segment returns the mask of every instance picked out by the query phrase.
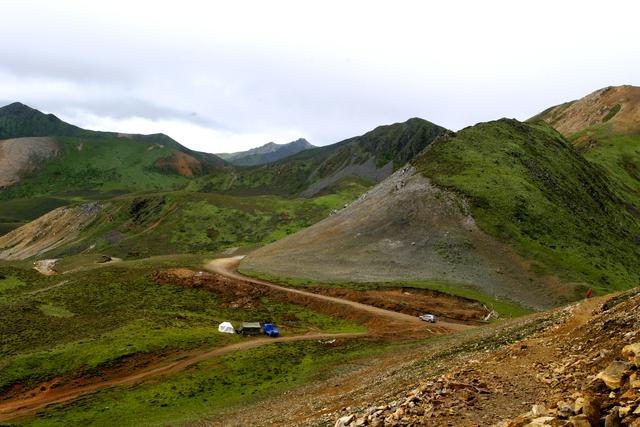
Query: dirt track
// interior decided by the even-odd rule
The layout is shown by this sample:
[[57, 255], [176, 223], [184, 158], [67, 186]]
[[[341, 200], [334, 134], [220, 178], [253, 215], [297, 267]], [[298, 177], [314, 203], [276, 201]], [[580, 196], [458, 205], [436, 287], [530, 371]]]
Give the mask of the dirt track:
[[9, 401], [0, 403], [0, 422], [4, 422], [30, 414], [49, 405], [65, 402], [106, 388], [131, 384], [153, 377], [175, 373], [207, 359], [237, 351], [249, 349], [273, 343], [334, 338], [352, 338], [366, 335], [366, 333], [353, 333], [341, 334], [320, 333], [295, 336], [272, 338], [258, 338], [215, 349], [207, 352], [194, 354], [181, 360], [166, 364], [149, 368], [127, 376], [106, 381], [102, 381], [71, 389], [64, 387], [38, 389], [29, 391], [18, 397]]
[[[348, 300], [281, 286], [265, 281], [248, 277], [238, 273], [235, 269], [244, 256], [237, 256], [235, 257], [215, 259], [206, 264], [205, 268], [210, 271], [227, 277], [271, 288], [280, 291], [303, 296], [325, 302], [349, 307], [357, 311], [362, 311], [378, 317], [426, 328], [429, 325], [413, 316], [393, 311], [383, 309]], [[442, 328], [452, 331], [460, 331], [470, 328], [470, 326], [461, 324], [440, 321], [436, 323], [438, 329]]]
[[[605, 298], [598, 298], [557, 310], [564, 314], [536, 333], [535, 325], [552, 317], [551, 313], [529, 316], [487, 326], [476, 330], [474, 335], [456, 335], [447, 340], [433, 340], [423, 346], [383, 355], [372, 361], [362, 363], [349, 372], [304, 386], [293, 393], [277, 396], [240, 407], [233, 407], [209, 420], [209, 426], [299, 425], [303, 426], [332, 425], [341, 417], [350, 413], [349, 408], [363, 411], [371, 407], [379, 408], [393, 401], [402, 402], [421, 384], [445, 378], [454, 385], [444, 395], [438, 395], [444, 386], [429, 388], [438, 403], [425, 399], [424, 403], [414, 402], [426, 412], [435, 409], [433, 416], [417, 421], [408, 419], [405, 425], [453, 426], [490, 426], [504, 418], [530, 410], [533, 403], [546, 397], [550, 402], [557, 402], [550, 396], [550, 386], [538, 379], [541, 367], [550, 372], [566, 363], [562, 358], [572, 353], [559, 346], [572, 346], [567, 341], [567, 336], [582, 342], [585, 337], [575, 334], [594, 318], [594, 308], [602, 304]], [[492, 391], [479, 397], [470, 405], [456, 394], [456, 386], [469, 383], [487, 385]], [[505, 335], [515, 338], [516, 343], [493, 349]], [[630, 324], [618, 326], [628, 331], [634, 329]], [[589, 351], [598, 353], [605, 345]], [[522, 333], [531, 334], [521, 341]], [[456, 409], [452, 414], [449, 410], [450, 406]]]

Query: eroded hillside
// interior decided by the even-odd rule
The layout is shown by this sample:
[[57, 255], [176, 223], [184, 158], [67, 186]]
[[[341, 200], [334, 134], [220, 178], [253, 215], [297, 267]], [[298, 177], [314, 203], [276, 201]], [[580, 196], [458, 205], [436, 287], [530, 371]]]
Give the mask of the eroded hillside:
[[76, 240], [87, 226], [91, 224], [101, 210], [101, 206], [96, 203], [72, 207], [63, 207], [55, 209], [32, 222], [8, 233], [0, 238], [0, 259], [9, 260], [20, 260], [46, 253]]
[[38, 137], [26, 138], [21, 138], [0, 140], [0, 188], [15, 184], [23, 176], [42, 168], [45, 163], [59, 154], [59, 148], [57, 143], [53, 139], [45, 137]]
[[242, 272], [266, 272], [277, 277], [295, 277], [331, 282], [439, 281], [476, 287], [484, 293], [514, 299], [539, 307], [552, 305], [560, 295], [548, 298], [554, 287], [552, 279], [544, 286], [538, 284], [539, 279], [527, 270], [527, 264], [508, 247], [480, 230], [470, 213], [468, 204], [455, 194], [438, 188], [411, 167], [399, 171], [346, 208], [315, 225], [251, 253], [241, 264]]

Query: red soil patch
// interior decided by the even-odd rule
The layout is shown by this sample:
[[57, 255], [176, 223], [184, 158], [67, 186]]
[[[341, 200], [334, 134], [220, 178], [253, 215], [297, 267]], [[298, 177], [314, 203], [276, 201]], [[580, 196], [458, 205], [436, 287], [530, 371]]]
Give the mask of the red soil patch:
[[155, 164], [156, 168], [162, 171], [168, 171], [177, 173], [182, 176], [190, 178], [198, 174], [202, 171], [202, 163], [193, 157], [179, 151], [173, 151], [172, 155], [167, 158], [158, 159]]
[[426, 289], [404, 288], [377, 289], [362, 291], [346, 289], [314, 286], [308, 289], [312, 292], [350, 300], [373, 306], [414, 316], [428, 313], [435, 314], [438, 318], [466, 322], [480, 321], [488, 313], [481, 303], [465, 298], [457, 297]]

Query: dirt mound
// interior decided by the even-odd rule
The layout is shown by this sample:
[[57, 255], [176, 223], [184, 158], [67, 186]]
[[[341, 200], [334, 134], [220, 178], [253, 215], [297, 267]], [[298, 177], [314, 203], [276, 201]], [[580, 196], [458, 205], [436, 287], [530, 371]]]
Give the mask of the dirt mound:
[[552, 278], [542, 279], [529, 272], [528, 264], [513, 252], [510, 247], [481, 231], [470, 214], [466, 201], [455, 194], [436, 187], [426, 178], [407, 167], [400, 170], [365, 194], [345, 209], [306, 229], [253, 252], [241, 262], [241, 271], [269, 273], [278, 277], [296, 277], [328, 282], [344, 282], [437, 281], [455, 283], [479, 289], [482, 293], [515, 300], [535, 308], [550, 307], [567, 298], [566, 287], [557, 286], [557, 281]]
[[21, 227], [14, 230], [0, 237], [0, 259], [9, 260], [20, 260], [40, 255], [71, 242], [77, 238], [82, 230], [91, 223], [102, 209], [101, 205], [94, 203], [90, 203], [74, 207], [64, 207], [58, 208]]
[[45, 137], [33, 137], [31, 138], [21, 138], [2, 140], [0, 142], [0, 187], [5, 187], [16, 183], [24, 175], [34, 171], [41, 167], [45, 161], [55, 157], [59, 154], [59, 148], [57, 143], [53, 139]]
[[624, 85], [626, 86], [607, 87], [594, 92], [579, 100], [555, 106], [536, 116], [532, 120], [541, 119], [548, 123], [564, 135], [569, 136], [591, 126], [602, 123], [611, 123], [614, 133], [625, 134], [640, 132], [640, 87]]
[[223, 307], [236, 308], [256, 308], [260, 303], [260, 298], [268, 293], [263, 289], [256, 287], [244, 282], [227, 278], [220, 275], [180, 268], [153, 272], [151, 276], [154, 281], [159, 284], [183, 286], [189, 288], [202, 288], [214, 293], [220, 297]]

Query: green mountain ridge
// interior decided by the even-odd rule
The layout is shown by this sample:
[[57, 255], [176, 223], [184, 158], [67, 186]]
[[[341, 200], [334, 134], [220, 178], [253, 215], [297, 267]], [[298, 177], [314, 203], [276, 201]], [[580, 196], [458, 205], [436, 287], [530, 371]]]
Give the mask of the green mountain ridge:
[[206, 177], [191, 186], [205, 191], [223, 191], [235, 194], [301, 194], [307, 196], [318, 194], [340, 180], [349, 177], [363, 180], [372, 184], [381, 181], [416, 155], [436, 138], [448, 132], [445, 128], [419, 118], [413, 118], [402, 123], [380, 126], [361, 136], [355, 137], [330, 145], [309, 149], [272, 163], [250, 168], [236, 169], [230, 174], [217, 174], [211, 177]]
[[[15, 103], [0, 109], [0, 135], [15, 138], [41, 136], [54, 137], [60, 146], [60, 155], [40, 166], [37, 172], [27, 174], [18, 183], [0, 191], [0, 199], [22, 198], [31, 194], [42, 196], [73, 192], [87, 193], [148, 191], [185, 189], [189, 191], [224, 192], [239, 195], [277, 194], [287, 196], [303, 195], [307, 197], [319, 194], [345, 178], [372, 184], [380, 181], [419, 152], [434, 139], [447, 130], [422, 119], [414, 118], [404, 123], [381, 126], [368, 133], [331, 145], [307, 149], [268, 164], [236, 167], [215, 155], [189, 150], [164, 134], [148, 135], [135, 135], [84, 130], [19, 103]], [[300, 141], [292, 147], [306, 146], [306, 141]]]

